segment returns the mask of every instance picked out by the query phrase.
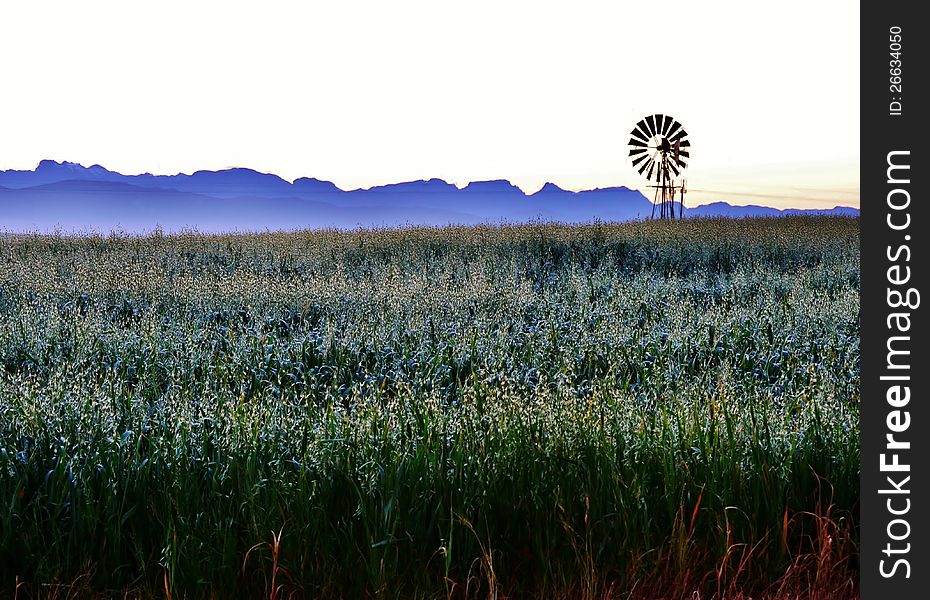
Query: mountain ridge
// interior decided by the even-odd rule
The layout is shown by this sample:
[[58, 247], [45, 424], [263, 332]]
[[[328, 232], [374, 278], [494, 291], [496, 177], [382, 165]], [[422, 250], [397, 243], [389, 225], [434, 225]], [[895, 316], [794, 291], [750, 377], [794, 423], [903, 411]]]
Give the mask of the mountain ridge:
[[[377, 227], [405, 225], [434, 225], [554, 221], [568, 223], [627, 221], [648, 218], [654, 206], [641, 192], [622, 186], [576, 191], [566, 190], [551, 182], [529, 195], [506, 179], [470, 182], [462, 188], [438, 178], [393, 183], [344, 191], [332, 182], [304, 176], [289, 182], [276, 175], [245, 168], [237, 168], [172, 175], [123, 175], [96, 164], [89, 167], [66, 161], [42, 160], [34, 170], [0, 170], [0, 230], [96, 230], [117, 229], [142, 232], [159, 227], [164, 230], [195, 229], [206, 232], [284, 229]], [[858, 214], [858, 209], [844, 206], [826, 210], [781, 209], [759, 206], [737, 206], [719, 202], [684, 210], [687, 217], [773, 216], [795, 214]]]

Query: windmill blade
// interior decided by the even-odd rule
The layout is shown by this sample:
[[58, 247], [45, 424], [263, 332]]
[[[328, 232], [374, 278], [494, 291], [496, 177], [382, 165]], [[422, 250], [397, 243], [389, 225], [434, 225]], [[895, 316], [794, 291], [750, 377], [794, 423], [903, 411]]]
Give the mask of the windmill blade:
[[629, 156], [635, 156], [642, 153], [646, 153], [647, 152], [647, 148], [632, 148], [629, 152]]
[[687, 168], [687, 163], [685, 160], [681, 159], [676, 159], [677, 164], [683, 169]]
[[677, 177], [680, 173], [680, 171], [676, 165], [674, 159], [673, 161], [669, 161], [669, 168], [673, 171], [675, 176]]
[[687, 151], [683, 150], [679, 150], [679, 155], [684, 157], [689, 159], [690, 155]]
[[630, 147], [631, 146], [635, 146], [644, 148], [648, 147], [648, 143], [635, 139], [636, 138], [631, 138], [629, 142]]
[[681, 124], [676, 121], [674, 121], [666, 135], [667, 139], [674, 140], [675, 135], [681, 127]]
[[664, 122], [662, 126], [662, 130], [661, 131], [662, 135], [667, 137], [668, 132], [671, 126], [673, 121], [674, 121], [672, 117], [666, 115], [664, 118]]
[[662, 131], [663, 123], [665, 116], [661, 114], [654, 114], [653, 117], [655, 124], [655, 135], [661, 135]]
[[651, 180], [652, 178], [653, 171], [655, 166], [655, 162], [651, 160], [650, 164], [647, 175], [646, 174], [647, 179]]
[[644, 133], [637, 128], [636, 128], [630, 132], [630, 135], [645, 142], [650, 138]]
[[638, 172], [641, 176], [647, 168], [648, 167], [653, 164], [654, 160], [654, 156], [650, 156], [648, 161], [646, 161], [638, 170]]
[[690, 147], [690, 141], [686, 140], [688, 139], [684, 139], [680, 141], [680, 146], [685, 147]]
[[632, 165], [634, 168], [641, 162], [649, 158], [649, 154], [644, 154], [634, 159], [633, 158]]
[[648, 140], [651, 136], [648, 133], [648, 127], [646, 123], [645, 118], [637, 123], [637, 129], [639, 129], [643, 135], [644, 139]]
[[650, 138], [656, 135], [655, 115], [651, 115], [645, 118], [648, 126], [648, 130], [650, 134]]
[[687, 133], [683, 128], [671, 138], [671, 141], [675, 141], [680, 140], [687, 136]]
[[658, 160], [654, 162], [654, 168], [651, 180], [652, 179], [657, 183], [661, 182], [662, 166], [662, 161]]

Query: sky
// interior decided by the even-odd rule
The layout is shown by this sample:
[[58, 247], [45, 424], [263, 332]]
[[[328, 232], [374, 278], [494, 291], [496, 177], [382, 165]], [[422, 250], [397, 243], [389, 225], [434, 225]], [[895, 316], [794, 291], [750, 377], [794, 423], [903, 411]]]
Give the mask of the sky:
[[859, 5], [851, 2], [787, 0], [776, 4], [713, 1], [612, 2], [472, 1], [310, 2], [162, 1], [13, 2], [0, 0], [0, 169], [33, 169], [42, 158], [100, 165], [119, 172], [169, 174], [240, 166], [275, 173], [289, 180], [306, 176], [332, 181], [344, 189], [437, 177], [460, 186], [477, 180], [508, 179], [529, 193], [549, 182], [574, 190], [623, 185], [644, 190], [645, 180], [629, 165], [627, 142], [635, 122], [652, 113], [670, 114], [685, 126], [692, 144], [686, 203], [691, 206], [714, 201], [800, 208], [859, 206]]

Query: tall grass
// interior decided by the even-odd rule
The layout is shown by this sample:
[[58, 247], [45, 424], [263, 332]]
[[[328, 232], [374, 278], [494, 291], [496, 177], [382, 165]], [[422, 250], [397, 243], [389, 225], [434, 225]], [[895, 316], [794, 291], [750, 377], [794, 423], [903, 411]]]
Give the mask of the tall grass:
[[572, 227], [551, 225], [212, 236], [6, 237], [0, 245], [0, 595], [40, 596], [124, 593], [171, 597], [619, 597], [740, 597], [748, 594], [841, 596], [855, 593], [859, 457], [859, 282], [858, 219], [788, 218], [775, 220], [721, 220]]

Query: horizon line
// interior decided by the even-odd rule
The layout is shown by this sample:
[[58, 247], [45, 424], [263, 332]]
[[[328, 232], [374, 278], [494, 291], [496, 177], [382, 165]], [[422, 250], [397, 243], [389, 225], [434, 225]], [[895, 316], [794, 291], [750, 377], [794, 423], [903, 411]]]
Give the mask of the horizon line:
[[[548, 180], [537, 190], [529, 192], [505, 177], [471, 180], [463, 186], [440, 177], [434, 177], [382, 183], [369, 186], [344, 189], [333, 181], [312, 176], [301, 176], [291, 180], [273, 172], [261, 171], [251, 167], [235, 166], [227, 166], [216, 169], [199, 169], [188, 172], [182, 171], [175, 173], [154, 173], [150, 171], [129, 174], [114, 170], [97, 163], [87, 166], [78, 162], [47, 158], [39, 160], [33, 169], [0, 168], [0, 173], [16, 172], [23, 173], [37, 173], [43, 163], [51, 163], [57, 166], [73, 165], [85, 170], [98, 168], [110, 173], [124, 177], [174, 177], [183, 176], [190, 177], [200, 173], [220, 173], [232, 171], [246, 171], [276, 178], [290, 185], [294, 185], [301, 180], [311, 180], [330, 184], [342, 193], [348, 193], [404, 184], [437, 181], [453, 187], [460, 191], [476, 183], [504, 182], [520, 191], [526, 197], [531, 197], [540, 193], [548, 187], [552, 186], [564, 192], [575, 193], [622, 189], [640, 192], [650, 203], [654, 203], [640, 188], [622, 184], [605, 187], [582, 188], [564, 187], [553, 181]], [[721, 190], [708, 190], [699, 188], [692, 190], [697, 192], [718, 194], [721, 199], [701, 202], [691, 205], [691, 208], [722, 202], [734, 206], [746, 207], [757, 206], [779, 210], [831, 210], [827, 208], [804, 208], [792, 206], [783, 207], [766, 204], [734, 203], [729, 199], [745, 197], [823, 202], [821, 198], [805, 197], [780, 194], [768, 194], [757, 192], [729, 192]], [[861, 198], [857, 198], [855, 205], [836, 203], [830, 208], [848, 208], [860, 210]], [[655, 186], [645, 185], [645, 189], [651, 189]]]

